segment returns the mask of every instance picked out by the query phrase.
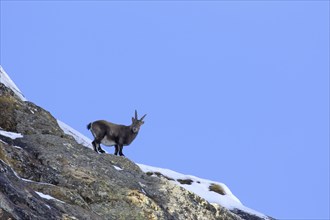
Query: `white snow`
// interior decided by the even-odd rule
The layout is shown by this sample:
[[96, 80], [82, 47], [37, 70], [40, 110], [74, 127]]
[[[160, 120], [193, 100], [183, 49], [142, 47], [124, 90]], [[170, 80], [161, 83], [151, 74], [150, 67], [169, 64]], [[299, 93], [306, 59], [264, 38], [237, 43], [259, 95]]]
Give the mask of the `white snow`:
[[63, 122], [59, 120], [57, 120], [58, 123], [61, 128], [65, 134], [72, 136], [77, 142], [78, 143], [85, 146], [89, 148], [92, 148], [92, 143], [91, 145], [92, 140], [88, 138], [79, 132]]
[[123, 170], [123, 169], [117, 166], [113, 165], [113, 166], [115, 169], [120, 171]]
[[[211, 203], [215, 203], [220, 205], [230, 210], [239, 209], [246, 212], [260, 217], [266, 219], [270, 219], [266, 215], [244, 206], [240, 201], [230, 190], [225, 184], [205, 179], [200, 178], [195, 176], [182, 174], [168, 169], [154, 167], [146, 165], [141, 164], [137, 164], [145, 173], [150, 172], [154, 173], [157, 172], [169, 178], [174, 179], [172, 182], [198, 195], [206, 200]], [[222, 187], [226, 195], [222, 195], [215, 192], [209, 190], [209, 186], [212, 184], [216, 184]], [[182, 184], [176, 180], [179, 179], [183, 180], [188, 179], [193, 181], [190, 185], [186, 184]]]
[[1, 65], [0, 68], [0, 82], [4, 84], [5, 86], [9, 88], [23, 101], [27, 101], [27, 100], [22, 93], [15, 84], [10, 78], [7, 73], [6, 73], [2, 67]]
[[23, 149], [21, 147], [17, 146], [13, 146], [13, 147], [19, 149]]
[[45, 199], [50, 200], [54, 200], [62, 203], [66, 203], [53, 197], [49, 195], [41, 193], [42, 192], [35, 191], [39, 196]]
[[0, 130], [0, 134], [4, 136], [8, 137], [14, 140], [14, 139], [18, 138], [22, 138], [23, 136], [22, 134], [18, 133], [10, 132], [2, 130]]
[[26, 182], [34, 183], [35, 184], [46, 185], [51, 186], [55, 186], [55, 185], [48, 183], [42, 182], [38, 182], [31, 180], [23, 178], [21, 178], [12, 168], [12, 170], [17, 178], [18, 178]]
[[51, 185], [52, 185], [52, 184], [40, 182], [36, 182], [31, 180], [22, 178], [17, 174], [13, 168], [4, 161], [1, 159], [0, 158], [0, 162], [1, 160], [2, 162], [10, 167], [16, 177], [26, 182], [30, 182], [38, 184]]
[[37, 183], [37, 182], [27, 179], [22, 178], [17, 174], [13, 168], [11, 168], [11, 169], [16, 177], [26, 182], [30, 182]]

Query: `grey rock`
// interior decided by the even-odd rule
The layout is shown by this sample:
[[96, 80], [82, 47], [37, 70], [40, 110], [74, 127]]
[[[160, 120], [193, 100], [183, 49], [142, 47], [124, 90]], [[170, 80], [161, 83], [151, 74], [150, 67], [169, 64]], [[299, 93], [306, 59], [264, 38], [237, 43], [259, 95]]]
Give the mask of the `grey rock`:
[[[9, 89], [0, 83], [0, 127], [4, 130], [21, 133], [24, 137], [13, 140], [0, 134], [0, 219], [117, 219], [194, 219], [198, 220], [227, 219], [232, 220], [245, 219], [255, 219], [242, 212], [234, 213], [220, 206], [214, 206], [202, 198], [165, 179], [146, 175], [135, 163], [124, 157], [120, 157], [108, 154], [97, 154], [93, 150], [80, 145], [71, 136], [65, 135], [58, 125], [56, 119], [47, 111], [30, 102], [25, 102], [21, 100]], [[47, 195], [52, 196], [47, 198], [39, 195]], [[123, 170], [117, 170], [114, 166], [119, 167]]]

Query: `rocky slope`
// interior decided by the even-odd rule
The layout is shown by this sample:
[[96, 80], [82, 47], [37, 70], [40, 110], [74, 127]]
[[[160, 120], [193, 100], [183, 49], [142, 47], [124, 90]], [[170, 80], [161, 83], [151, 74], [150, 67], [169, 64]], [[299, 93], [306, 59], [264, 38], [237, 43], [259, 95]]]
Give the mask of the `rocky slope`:
[[65, 134], [58, 124], [56, 119], [47, 111], [21, 97], [15, 91], [0, 82], [0, 219], [112, 219], [212, 219], [259, 219], [261, 218], [239, 210], [231, 211], [218, 205], [213, 205], [205, 200], [164, 178], [146, 174], [137, 165], [126, 158], [107, 154], [97, 154], [92, 150], [78, 143], [70, 136]]

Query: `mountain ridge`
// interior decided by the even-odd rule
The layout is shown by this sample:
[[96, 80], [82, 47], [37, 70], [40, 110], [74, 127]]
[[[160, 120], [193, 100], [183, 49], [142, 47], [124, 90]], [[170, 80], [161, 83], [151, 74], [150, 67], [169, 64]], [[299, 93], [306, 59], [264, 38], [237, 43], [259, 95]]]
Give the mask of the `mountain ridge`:
[[[0, 84], [0, 183], [2, 187], [0, 203], [0, 218], [31, 219], [37, 217], [41, 219], [272, 219], [267, 216], [249, 209], [244, 209], [243, 205], [238, 209], [234, 208], [230, 210], [218, 204], [211, 204], [188, 188], [193, 184], [198, 185], [203, 180], [189, 177], [190, 181], [179, 175], [173, 177], [167, 172], [158, 168], [142, 165], [137, 165], [128, 159], [108, 154], [97, 154], [88, 148], [88, 139], [64, 123], [57, 120], [47, 111], [27, 100], [14, 83], [1, 67]], [[224, 194], [230, 196], [231, 192], [226, 186], [222, 186]]]

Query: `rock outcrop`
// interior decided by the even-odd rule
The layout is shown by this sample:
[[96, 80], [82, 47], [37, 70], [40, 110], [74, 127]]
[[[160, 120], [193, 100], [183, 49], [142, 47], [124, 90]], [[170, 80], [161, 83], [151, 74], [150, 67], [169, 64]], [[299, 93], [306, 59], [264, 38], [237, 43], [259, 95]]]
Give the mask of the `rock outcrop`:
[[[47, 111], [30, 102], [22, 100], [10, 89], [0, 82], [0, 130], [22, 135], [14, 138], [0, 133], [0, 219], [80, 219], [117, 219], [142, 219], [203, 219], [207, 220], [218, 219], [242, 219], [239, 212], [236, 214], [220, 206], [215, 206], [200, 197], [169, 181], [165, 178], [159, 178], [145, 174], [137, 165], [126, 158], [107, 154], [97, 154], [92, 150], [77, 143], [72, 137], [65, 134], [59, 126], [56, 119]], [[240, 213], [245, 219], [247, 215]]]

